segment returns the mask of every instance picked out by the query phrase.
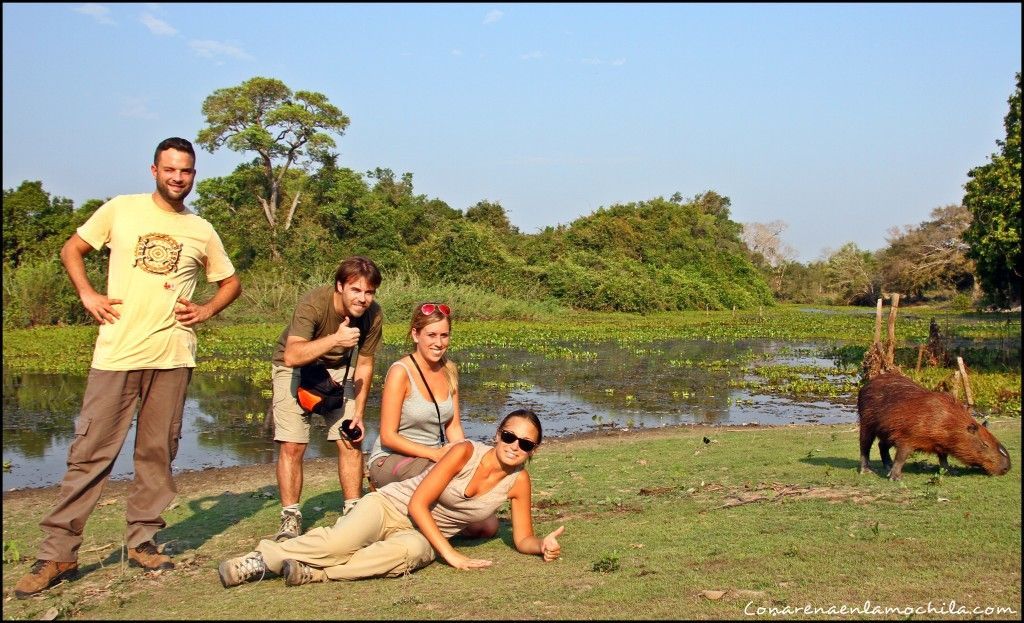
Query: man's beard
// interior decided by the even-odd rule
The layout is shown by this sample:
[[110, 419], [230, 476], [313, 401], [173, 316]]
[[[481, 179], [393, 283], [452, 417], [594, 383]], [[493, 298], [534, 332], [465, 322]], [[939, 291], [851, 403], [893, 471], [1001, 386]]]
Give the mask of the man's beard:
[[176, 197], [172, 194], [173, 192], [170, 187], [165, 184], [156, 183], [158, 184], [156, 185], [158, 194], [167, 202], [173, 204], [183, 202], [191, 190], [191, 187], [186, 187], [180, 195]]

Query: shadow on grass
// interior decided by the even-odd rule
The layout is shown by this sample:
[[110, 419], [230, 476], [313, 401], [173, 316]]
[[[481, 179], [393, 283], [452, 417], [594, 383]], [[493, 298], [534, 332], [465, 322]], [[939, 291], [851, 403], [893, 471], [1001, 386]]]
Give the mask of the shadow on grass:
[[[277, 485], [268, 485], [252, 491], [239, 493], [228, 492], [189, 500], [186, 504], [192, 512], [190, 516], [179, 522], [169, 526], [158, 533], [158, 542], [169, 544], [168, 553], [180, 554], [186, 551], [198, 548], [214, 536], [223, 532], [228, 528], [270, 506], [279, 504]], [[119, 553], [112, 556], [114, 562], [119, 561]]]
[[[860, 464], [859, 460], [837, 457], [810, 457], [798, 459], [803, 463], [811, 465], [829, 467], [839, 470], [859, 470]], [[931, 461], [924, 458], [912, 461], [908, 460], [904, 465], [903, 474], [928, 475], [935, 475], [939, 473], [940, 467], [937, 460]], [[946, 472], [945, 476], [982, 477], [989, 476], [983, 469], [979, 468], [951, 465]], [[874, 474], [882, 478], [887, 478], [889, 469], [883, 467], [880, 460], [871, 461], [869, 466]]]
[[314, 527], [318, 527], [329, 512], [337, 513], [339, 517], [344, 505], [342, 493], [337, 488], [315, 496], [304, 501], [301, 506], [303, 533]]

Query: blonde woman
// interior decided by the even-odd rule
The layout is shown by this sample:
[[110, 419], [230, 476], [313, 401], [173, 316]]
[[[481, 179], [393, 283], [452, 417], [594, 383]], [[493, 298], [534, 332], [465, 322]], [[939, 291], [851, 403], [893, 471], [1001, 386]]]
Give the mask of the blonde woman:
[[[378, 488], [390, 483], [416, 476], [437, 462], [457, 443], [466, 439], [460, 421], [458, 372], [456, 364], [447, 357], [452, 327], [450, 307], [446, 304], [425, 302], [414, 307], [408, 334], [414, 349], [392, 365], [385, 380], [382, 397], [379, 435], [370, 453], [367, 472], [372, 485]], [[468, 538], [489, 538], [497, 533], [499, 520], [494, 516], [468, 526], [462, 535]]]

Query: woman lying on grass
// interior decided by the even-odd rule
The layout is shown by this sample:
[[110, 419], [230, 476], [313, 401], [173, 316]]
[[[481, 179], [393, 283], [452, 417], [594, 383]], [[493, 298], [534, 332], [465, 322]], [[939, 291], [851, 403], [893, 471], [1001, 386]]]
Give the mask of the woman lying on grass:
[[435, 552], [453, 567], [464, 570], [491, 566], [492, 561], [467, 557], [452, 547], [448, 539], [470, 524], [487, 518], [510, 499], [514, 546], [520, 553], [540, 555], [548, 562], [561, 556], [557, 538], [565, 529], [561, 526], [542, 539], [533, 534], [530, 478], [524, 466], [542, 440], [540, 419], [530, 410], [516, 410], [506, 416], [498, 426], [495, 447], [469, 440], [456, 444], [433, 468], [415, 477], [387, 485], [362, 497], [356, 506], [331, 527], [320, 527], [286, 541], [261, 540], [255, 551], [222, 562], [218, 573], [225, 588], [261, 578], [268, 572], [284, 576], [286, 586], [333, 580], [353, 580], [380, 576], [393, 577], [424, 567], [434, 560]]

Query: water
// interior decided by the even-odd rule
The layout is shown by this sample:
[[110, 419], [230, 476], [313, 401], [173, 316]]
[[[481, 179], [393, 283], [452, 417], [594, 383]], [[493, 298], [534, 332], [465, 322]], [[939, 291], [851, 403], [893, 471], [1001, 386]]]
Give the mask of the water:
[[[461, 369], [460, 401], [463, 425], [468, 438], [484, 440], [492, 438], [497, 420], [514, 408], [532, 408], [542, 417], [546, 438], [606, 428], [650, 428], [687, 423], [723, 425], [856, 422], [854, 398], [847, 394], [833, 398], [785, 396], [736, 384], [757, 377], [755, 367], [767, 364], [832, 369], [836, 362], [821, 355], [826, 345], [765, 340], [744, 340], [726, 343], [697, 340], [666, 340], [648, 344], [621, 346], [615, 343], [553, 344], [548, 352], [528, 352], [515, 348], [451, 350]], [[4, 490], [52, 485], [60, 482], [85, 386], [85, 377], [35, 374], [10, 374], [3, 370], [3, 430]], [[269, 387], [255, 387], [243, 376], [226, 376], [198, 373], [193, 376], [185, 406], [182, 437], [174, 471], [276, 462], [276, 449], [263, 422], [270, 400], [264, 393]], [[402, 353], [386, 348], [378, 356], [366, 417], [367, 436], [363, 449], [369, 449], [378, 432], [380, 391], [387, 368]], [[326, 431], [321, 422], [314, 428], [306, 457], [336, 457], [335, 442], [326, 442]], [[131, 478], [134, 425], [111, 474], [114, 479]], [[850, 382], [852, 375], [841, 372], [828, 377], [830, 382]]]

